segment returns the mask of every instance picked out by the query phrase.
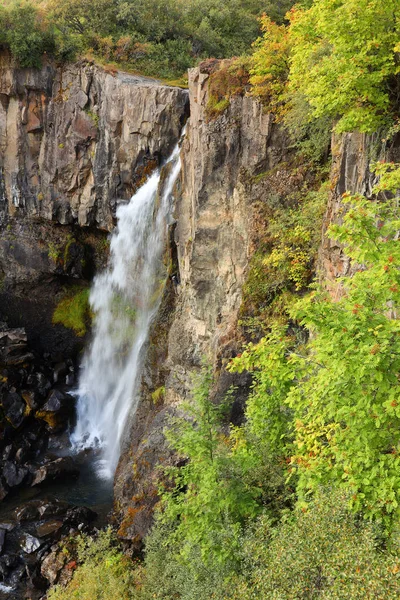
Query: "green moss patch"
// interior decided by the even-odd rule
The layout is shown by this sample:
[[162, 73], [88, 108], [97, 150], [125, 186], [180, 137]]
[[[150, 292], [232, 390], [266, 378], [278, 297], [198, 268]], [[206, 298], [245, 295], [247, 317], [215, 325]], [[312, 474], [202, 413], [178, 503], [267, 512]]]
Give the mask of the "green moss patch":
[[65, 297], [60, 300], [54, 311], [52, 320], [53, 324], [60, 324], [67, 328], [74, 330], [77, 336], [81, 337], [85, 335], [90, 324], [92, 316], [89, 303], [89, 288], [75, 288], [69, 291]]

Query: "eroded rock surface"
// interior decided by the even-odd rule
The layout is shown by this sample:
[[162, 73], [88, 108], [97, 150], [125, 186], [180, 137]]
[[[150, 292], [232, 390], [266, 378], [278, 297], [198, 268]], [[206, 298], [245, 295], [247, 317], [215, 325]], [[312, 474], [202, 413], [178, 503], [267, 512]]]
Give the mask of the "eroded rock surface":
[[58, 67], [48, 61], [41, 69], [16, 69], [6, 52], [0, 55], [0, 170], [1, 210], [11, 216], [22, 215], [50, 220], [63, 224], [89, 225], [109, 230], [113, 229], [113, 216], [118, 200], [129, 199], [143, 177], [171, 151], [179, 136], [186, 110], [187, 95], [183, 90], [161, 85], [149, 79], [109, 73], [86, 61]]
[[336, 241], [329, 238], [326, 233], [330, 224], [341, 224], [346, 210], [346, 206], [342, 199], [343, 194], [347, 192], [354, 194], [359, 193], [368, 197], [372, 197], [372, 190], [378, 181], [373, 172], [373, 163], [380, 160], [399, 162], [400, 158], [400, 137], [398, 136], [387, 146], [385, 140], [381, 140], [379, 134], [368, 135], [359, 133], [348, 133], [340, 136], [332, 136], [332, 168], [330, 177], [331, 183], [331, 191], [324, 220], [324, 228], [321, 245], [319, 252], [319, 265], [320, 277], [334, 298], [339, 299], [342, 293], [342, 288], [337, 282], [338, 278], [353, 274], [355, 266], [353, 266], [342, 245]]
[[157, 465], [170, 462], [173, 457], [164, 440], [163, 429], [181, 402], [189, 398], [193, 373], [198, 372], [205, 357], [223, 377], [218, 378], [221, 385], [217, 393], [222, 395], [234, 381], [224, 370], [224, 364], [236, 351], [236, 326], [250, 254], [250, 237], [254, 196], [251, 184], [253, 177], [274, 167], [285, 155], [282, 134], [256, 99], [238, 96], [232, 99], [230, 107], [216, 119], [209, 119], [207, 111], [209, 75], [200, 68], [189, 70], [190, 117], [182, 150], [182, 174], [176, 192], [174, 243], [171, 247], [172, 262], [176, 267], [175, 279], [171, 278], [168, 289], [169, 303], [165, 302], [151, 338], [149, 353], [144, 375], [142, 399], [121, 458], [115, 481], [116, 514], [120, 524], [119, 534], [122, 538], [139, 543], [151, 523], [153, 507], [157, 500], [157, 481], [160, 471]]

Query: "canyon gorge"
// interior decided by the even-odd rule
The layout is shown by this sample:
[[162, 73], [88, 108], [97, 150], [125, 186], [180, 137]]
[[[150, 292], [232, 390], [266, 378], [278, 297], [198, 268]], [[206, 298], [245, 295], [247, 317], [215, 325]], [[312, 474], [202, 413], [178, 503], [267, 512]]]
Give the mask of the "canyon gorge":
[[[252, 379], [248, 374], [231, 374], [225, 367], [242, 349], [244, 338], [238, 324], [249, 267], [259, 239], [260, 213], [269, 202], [285, 206], [286, 197], [312, 177], [295, 162], [295, 153], [286, 133], [256, 98], [241, 93], [232, 97], [226, 110], [216, 116], [209, 113], [209, 63], [189, 70], [188, 90], [169, 86], [148, 78], [106, 70], [87, 60], [61, 66], [46, 58], [41, 69], [19, 69], [5, 50], [0, 53], [0, 319], [1, 323], [0, 402], [5, 424], [0, 427], [1, 464], [0, 497], [6, 509], [0, 520], [0, 578], [12, 590], [22, 581], [33, 590], [31, 598], [41, 598], [49, 584], [68, 578], [68, 568], [55, 542], [71, 530], [90, 530], [97, 505], [102, 505], [128, 552], [138, 551], [150, 526], [160, 477], [159, 465], [174, 464], [175, 456], [164, 439], [163, 430], [190, 394], [193, 377], [207, 360], [216, 375], [214, 399], [221, 398], [234, 385], [233, 422], [240, 422]], [[57, 497], [57, 480], [78, 486], [91, 459], [75, 460], [66, 431], [74, 430], [76, 396], [84, 353], [93, 341], [88, 314], [86, 331], [77, 331], [54, 321], [54, 312], [61, 301], [88, 290], [96, 274], [105, 272], [117, 222], [131, 199], [135, 201], [155, 173], [159, 173], [151, 191], [153, 204], [136, 211], [154, 225], [163, 200], [170, 203], [157, 226], [165, 229], [152, 278], [160, 284], [147, 290], [144, 278], [138, 280], [141, 287], [126, 293], [144, 298], [148, 313], [137, 369], [132, 369], [130, 351], [125, 365], [132, 406], [123, 412], [123, 430], [114, 435], [113, 484], [98, 483], [101, 497], [80, 504], [45, 498], [48, 488]], [[374, 182], [370, 164], [376, 158], [400, 159], [400, 144], [385, 148], [375, 135], [346, 134], [333, 136], [330, 181], [317, 264], [319, 277], [335, 297], [341, 296], [335, 280], [353, 269], [341, 246], [324, 235], [329, 224], [343, 219], [342, 194], [348, 191], [370, 195]], [[113, 361], [126, 340], [116, 349], [103, 331], [97, 343], [111, 351], [105, 358], [115, 376]], [[124, 251], [136, 274], [140, 271], [143, 255]], [[167, 162], [179, 140], [180, 169], [170, 178], [175, 163]], [[133, 247], [141, 233], [132, 225], [132, 239], [126, 242]], [[100, 374], [106, 370], [103, 363], [94, 374], [101, 389]], [[42, 489], [41, 495], [25, 495], [19, 491]], [[94, 474], [88, 476], [88, 486], [98, 485]], [[133, 336], [137, 335], [137, 313], [135, 308]], [[92, 421], [90, 410], [86, 414], [86, 430]]]

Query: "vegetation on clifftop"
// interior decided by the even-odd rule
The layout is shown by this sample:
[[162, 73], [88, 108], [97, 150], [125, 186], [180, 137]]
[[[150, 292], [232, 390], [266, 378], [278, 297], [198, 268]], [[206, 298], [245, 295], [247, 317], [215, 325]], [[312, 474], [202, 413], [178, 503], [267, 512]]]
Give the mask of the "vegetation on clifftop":
[[0, 8], [0, 44], [7, 44], [22, 67], [39, 66], [43, 51], [53, 55], [60, 59], [70, 59], [83, 53], [105, 62], [153, 76], [174, 79], [184, 74], [186, 70], [200, 60], [211, 56], [223, 58], [250, 52], [252, 43], [260, 31], [258, 18], [268, 6], [275, 18], [281, 21], [292, 4], [292, 0], [271, 0], [266, 3], [262, 0], [231, 0], [227, 3], [219, 0], [43, 0], [5, 0]]

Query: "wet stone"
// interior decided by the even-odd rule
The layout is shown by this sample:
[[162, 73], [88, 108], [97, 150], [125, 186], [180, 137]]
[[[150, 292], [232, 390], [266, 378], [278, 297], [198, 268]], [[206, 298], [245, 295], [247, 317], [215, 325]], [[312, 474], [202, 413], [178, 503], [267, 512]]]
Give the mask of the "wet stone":
[[64, 515], [68, 510], [70, 506], [67, 502], [59, 501], [55, 501], [53, 502], [44, 502], [38, 509], [39, 514], [41, 519], [55, 516]]
[[34, 500], [34, 502], [26, 504], [22, 506], [17, 508], [14, 513], [15, 517], [18, 522], [27, 521], [31, 521], [39, 518], [39, 510], [38, 502]]
[[39, 538], [46, 538], [51, 536], [57, 533], [63, 526], [63, 522], [59, 520], [53, 520], [45, 523], [37, 527], [36, 532]]
[[43, 465], [35, 472], [33, 481], [31, 485], [33, 486], [38, 485], [44, 482], [58, 480], [56, 479], [73, 478], [77, 478], [79, 475], [79, 470], [71, 457], [63, 457], [47, 463]]
[[25, 553], [30, 554], [34, 553], [35, 552], [41, 547], [42, 543], [39, 539], [29, 534], [25, 534], [25, 535], [22, 540], [21, 547]]
[[11, 522], [0, 522], [0, 529], [7, 531], [11, 531], [15, 528], [16, 524], [10, 521]]
[[3, 551], [3, 550], [5, 542], [6, 536], [6, 532], [4, 529], [0, 529], [0, 555]]
[[16, 428], [20, 427], [25, 418], [25, 414], [26, 404], [18, 393], [14, 392], [10, 392], [5, 395], [2, 401], [3, 409], [7, 419], [15, 429]]
[[25, 479], [28, 474], [28, 469], [24, 467], [19, 467], [11, 461], [6, 461], [3, 466], [3, 470], [2, 474], [4, 479], [6, 483], [10, 488], [19, 486]]

